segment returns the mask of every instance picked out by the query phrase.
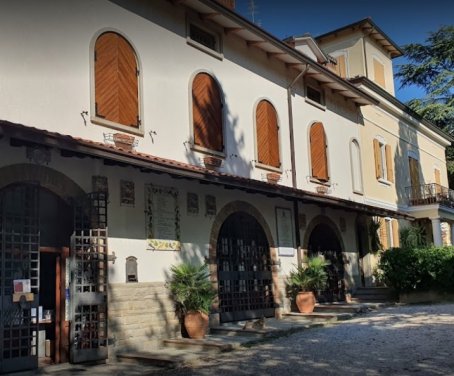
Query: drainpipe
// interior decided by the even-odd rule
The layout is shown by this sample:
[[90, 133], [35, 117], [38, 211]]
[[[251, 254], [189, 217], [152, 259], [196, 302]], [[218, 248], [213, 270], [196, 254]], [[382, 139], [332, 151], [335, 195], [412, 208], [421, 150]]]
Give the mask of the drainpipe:
[[305, 69], [298, 74], [290, 84], [287, 88], [288, 111], [289, 119], [290, 142], [291, 160], [292, 182], [292, 187], [297, 188], [296, 170], [295, 153], [294, 129], [293, 124], [293, 119], [292, 96], [292, 89], [296, 82], [300, 78], [306, 73], [309, 67], [307, 63]]
[[[295, 153], [295, 145], [294, 134], [293, 119], [292, 96], [292, 88], [301, 77], [307, 72], [309, 66], [307, 63], [305, 69], [298, 74], [293, 80], [287, 88], [288, 111], [289, 119], [290, 142], [291, 160], [292, 180], [292, 184], [293, 188], [297, 188], [296, 168]], [[295, 233], [295, 237], [297, 252], [297, 264], [301, 266], [301, 251], [300, 228], [299, 219], [298, 200], [294, 198], [293, 202], [294, 224]]]

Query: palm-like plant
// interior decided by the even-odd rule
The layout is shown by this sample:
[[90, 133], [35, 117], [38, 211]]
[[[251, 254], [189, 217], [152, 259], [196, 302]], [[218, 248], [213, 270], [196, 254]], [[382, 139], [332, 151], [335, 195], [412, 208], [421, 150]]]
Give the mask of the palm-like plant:
[[323, 257], [317, 256], [315, 257], [311, 257], [306, 260], [306, 265], [300, 265], [290, 272], [287, 282], [287, 291], [290, 296], [295, 296], [298, 292], [305, 291], [315, 291], [322, 290], [326, 287], [328, 279], [326, 268], [329, 264]]
[[171, 294], [176, 304], [177, 311], [183, 315], [190, 311], [199, 311], [208, 314], [216, 293], [209, 279], [209, 272], [206, 264], [200, 265], [195, 265], [187, 263], [183, 263], [179, 265], [172, 265], [170, 269], [171, 273], [171, 277], [167, 284]]

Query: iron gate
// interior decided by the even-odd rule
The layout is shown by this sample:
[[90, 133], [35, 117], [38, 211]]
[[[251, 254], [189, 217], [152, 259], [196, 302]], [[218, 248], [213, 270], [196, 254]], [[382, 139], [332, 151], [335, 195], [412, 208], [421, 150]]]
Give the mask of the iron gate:
[[107, 198], [105, 193], [96, 192], [76, 201], [74, 207], [75, 219], [74, 224], [75, 228], [71, 241], [71, 292], [70, 296], [71, 316], [71, 326], [70, 337], [71, 345], [70, 360], [74, 363], [107, 359], [107, 237]]
[[309, 256], [322, 256], [330, 263], [325, 269], [328, 275], [328, 285], [326, 289], [318, 292], [317, 300], [320, 302], [336, 302], [345, 300], [344, 264], [343, 257], [341, 251], [325, 250], [317, 252], [309, 251]]
[[237, 321], [257, 318], [274, 316], [274, 303], [272, 287], [272, 268], [269, 245], [264, 232], [262, 228], [255, 218], [245, 213], [236, 213], [227, 218], [221, 228], [217, 244], [217, 258], [219, 291], [220, 317], [221, 322]]
[[[37, 320], [39, 284], [39, 186], [31, 184], [22, 184], [9, 187], [0, 193], [0, 335], [0, 373], [36, 368], [38, 364], [37, 348], [38, 338], [38, 325]], [[17, 284], [17, 290], [24, 293], [17, 293], [15, 297], [17, 301], [13, 301], [15, 279]], [[25, 294], [29, 280], [32, 294]], [[21, 283], [17, 280], [26, 280]]]

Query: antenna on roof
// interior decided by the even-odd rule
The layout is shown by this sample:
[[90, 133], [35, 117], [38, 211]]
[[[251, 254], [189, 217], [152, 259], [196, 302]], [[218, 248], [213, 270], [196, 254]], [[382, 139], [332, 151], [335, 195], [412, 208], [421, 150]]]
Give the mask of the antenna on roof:
[[256, 4], [255, 5], [255, 0], [249, 0], [248, 8], [250, 17], [253, 23], [259, 26], [261, 26], [261, 21], [259, 20], [256, 21], [256, 16], [258, 13], [258, 8]]

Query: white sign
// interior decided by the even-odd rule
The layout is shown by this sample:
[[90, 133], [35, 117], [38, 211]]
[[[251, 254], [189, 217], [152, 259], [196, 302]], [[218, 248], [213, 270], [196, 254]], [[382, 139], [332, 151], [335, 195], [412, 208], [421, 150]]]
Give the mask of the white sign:
[[291, 209], [283, 208], [276, 208], [276, 218], [277, 232], [278, 246], [279, 256], [294, 256], [294, 245], [293, 226], [292, 213]]

